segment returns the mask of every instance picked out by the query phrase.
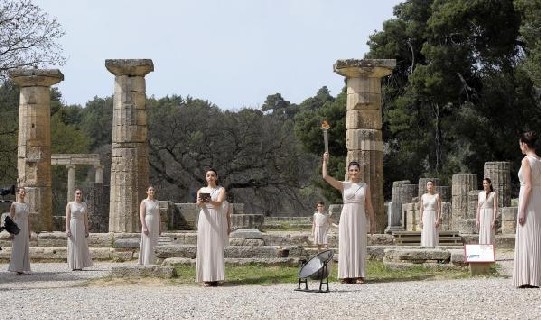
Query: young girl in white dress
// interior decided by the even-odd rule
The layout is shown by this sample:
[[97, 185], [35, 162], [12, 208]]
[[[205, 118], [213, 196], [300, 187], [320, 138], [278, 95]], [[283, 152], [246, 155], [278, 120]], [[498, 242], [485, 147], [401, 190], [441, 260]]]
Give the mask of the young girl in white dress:
[[323, 248], [328, 249], [328, 231], [332, 223], [330, 217], [325, 211], [325, 203], [321, 201], [317, 202], [317, 211], [313, 214], [312, 234], [314, 241], [314, 245], [317, 245], [318, 251], [319, 253]]

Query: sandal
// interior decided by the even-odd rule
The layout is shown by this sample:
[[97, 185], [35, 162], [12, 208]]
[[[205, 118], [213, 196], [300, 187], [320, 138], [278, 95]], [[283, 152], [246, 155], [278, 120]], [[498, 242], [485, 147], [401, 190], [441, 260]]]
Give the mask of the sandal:
[[356, 278], [355, 283], [358, 284], [364, 284], [365, 282], [364, 277], [358, 277], [360, 278]]
[[350, 278], [342, 278], [341, 280], [340, 278], [340, 283], [343, 284], [350, 284], [352, 283], [352, 279]]

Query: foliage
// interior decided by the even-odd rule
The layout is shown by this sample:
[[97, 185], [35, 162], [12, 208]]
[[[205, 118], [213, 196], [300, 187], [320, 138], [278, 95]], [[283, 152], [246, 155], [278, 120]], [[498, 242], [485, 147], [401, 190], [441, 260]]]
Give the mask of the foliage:
[[397, 59], [397, 67], [390, 78], [385, 80], [384, 97], [384, 125], [386, 189], [390, 190], [391, 181], [409, 179], [414, 182], [420, 176], [427, 175], [440, 177], [444, 181], [449, 181], [451, 174], [463, 172], [483, 173], [483, 164], [487, 161], [507, 161], [516, 159], [516, 133], [526, 128], [539, 126], [540, 113], [531, 82], [516, 65], [520, 52], [516, 44], [520, 23], [520, 15], [514, 10], [513, 1], [469, 1], [413, 0], [402, 3], [395, 8], [396, 19], [385, 21], [382, 31], [371, 36], [369, 41], [370, 51], [367, 57], [391, 58]]
[[62, 48], [57, 42], [64, 34], [60, 24], [54, 18], [50, 18], [47, 13], [34, 4], [33, 5], [31, 0], [5, 0], [0, 3], [0, 45], [0, 80], [6, 80], [6, 71], [14, 68], [27, 67], [40, 67], [57, 64], [62, 65], [65, 61]]
[[305, 209], [304, 199], [301, 199], [300, 190], [309, 183], [311, 171], [304, 169], [313, 167], [313, 159], [301, 152], [296, 139], [291, 133], [293, 129], [293, 121], [284, 119], [281, 115], [265, 115], [261, 110], [245, 109], [236, 112], [222, 111], [210, 102], [186, 97], [174, 96], [157, 100], [149, 99], [149, 118], [150, 164], [154, 183], [163, 187], [160, 196], [181, 202], [192, 202], [196, 191], [205, 184], [205, 171], [212, 166], [218, 171], [220, 182], [225, 188], [230, 200], [245, 203], [245, 211], [263, 213], [269, 215], [284, 211], [292, 212]]
[[18, 178], [17, 167], [18, 130], [18, 107], [19, 89], [10, 82], [4, 82], [0, 87], [0, 112], [2, 115], [2, 121], [0, 121], [0, 186], [15, 184]]

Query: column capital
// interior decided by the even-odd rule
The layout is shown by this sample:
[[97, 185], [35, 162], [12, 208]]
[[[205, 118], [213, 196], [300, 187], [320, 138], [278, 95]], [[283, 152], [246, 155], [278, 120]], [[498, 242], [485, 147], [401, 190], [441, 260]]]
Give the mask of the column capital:
[[381, 78], [392, 73], [392, 71], [396, 65], [396, 60], [394, 59], [339, 59], [333, 66], [334, 72], [348, 78], [372, 77]]
[[108, 71], [117, 76], [125, 75], [132, 76], [144, 76], [149, 73], [154, 71], [154, 67], [153, 63], [151, 59], [105, 59], [105, 65]]
[[24, 69], [14, 69], [9, 71], [8, 73], [12, 81], [21, 87], [35, 87], [37, 86], [48, 87], [64, 80], [64, 75], [57, 69]]

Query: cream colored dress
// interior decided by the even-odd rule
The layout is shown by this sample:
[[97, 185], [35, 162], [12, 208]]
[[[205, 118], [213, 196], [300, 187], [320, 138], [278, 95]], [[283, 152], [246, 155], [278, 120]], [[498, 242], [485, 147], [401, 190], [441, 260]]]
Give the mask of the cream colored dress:
[[160, 223], [159, 200], [152, 200], [146, 199], [142, 201], [145, 203], [145, 221], [150, 235], [147, 235], [141, 230], [140, 250], [138, 264], [141, 265], [154, 265], [156, 262], [156, 258], [154, 250], [158, 242], [160, 230]]
[[[196, 282], [208, 282], [223, 281], [225, 277], [224, 272], [224, 224], [227, 223], [225, 214], [223, 211], [223, 204], [218, 208], [214, 208], [212, 204], [207, 203], [205, 208], [200, 209], [197, 227], [197, 243], [196, 266]], [[221, 186], [211, 190], [209, 187], [203, 187], [199, 191], [210, 193], [212, 201], [216, 201], [220, 193]]]
[[338, 268], [338, 279], [365, 277], [365, 264], [367, 245], [365, 205], [365, 197], [366, 183], [360, 183], [343, 182], [343, 200], [344, 204], [342, 210], [339, 223], [339, 245]]
[[423, 223], [421, 235], [421, 247], [434, 247], [438, 246], [439, 242], [439, 237], [438, 230], [435, 225], [436, 218], [437, 216], [438, 194], [432, 194], [426, 193], [422, 195], [423, 215]]
[[492, 223], [494, 219], [494, 204], [495, 194], [494, 192], [490, 192], [487, 199], [485, 191], [480, 192], [478, 197], [479, 213], [479, 244], [494, 244], [495, 236], [495, 231], [492, 227]]
[[314, 232], [314, 245], [328, 245], [328, 232], [330, 225], [329, 220], [329, 216], [326, 214], [318, 212], [314, 212], [313, 219], [315, 225]]
[[[513, 282], [514, 286], [518, 287], [524, 285], [541, 286], [541, 160], [534, 157], [527, 156], [531, 169], [531, 173], [532, 187], [528, 202], [525, 208], [525, 223], [521, 226], [517, 221], [515, 241], [514, 261]], [[521, 184], [519, 195], [519, 209], [523, 200], [524, 186], [522, 166], [517, 174]]]
[[71, 215], [70, 224], [71, 237], [68, 237], [68, 249], [67, 260], [69, 268], [73, 270], [91, 266], [93, 265], [90, 254], [87, 242], [84, 219], [84, 215], [87, 211], [87, 207], [85, 202], [78, 202], [74, 201], [69, 203]]
[[29, 210], [29, 205], [26, 203], [14, 202], [15, 210], [15, 215], [12, 220], [17, 224], [20, 230], [18, 234], [13, 237], [10, 263], [8, 269], [9, 271], [16, 272], [31, 272], [29, 254], [29, 232], [28, 228]]

